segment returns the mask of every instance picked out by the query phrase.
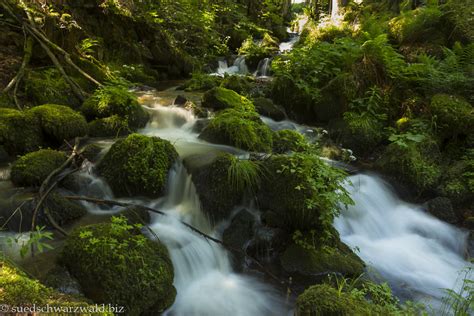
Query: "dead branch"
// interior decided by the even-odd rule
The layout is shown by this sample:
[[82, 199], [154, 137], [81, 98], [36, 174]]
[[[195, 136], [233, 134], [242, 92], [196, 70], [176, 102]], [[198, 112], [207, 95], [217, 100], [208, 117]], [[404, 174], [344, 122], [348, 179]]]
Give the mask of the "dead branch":
[[[257, 259], [253, 257], [248, 254], [242, 249], [233, 247], [216, 238], [213, 237], [205, 233], [191, 225], [181, 220], [180, 219], [180, 223], [202, 237], [213, 242], [222, 246], [228, 250], [233, 252], [242, 254], [246, 257], [253, 261], [265, 274], [282, 284], [286, 284], [289, 288], [290, 286], [289, 282], [282, 280], [266, 269], [264, 265]], [[72, 200], [92, 202], [92, 203], [99, 204], [114, 206], [129, 207], [138, 207], [143, 208], [151, 212], [159, 214], [165, 216], [169, 216], [168, 214], [162, 211], [156, 209], [141, 205], [132, 203], [101, 199], [84, 196], [63, 196], [67, 199]]]

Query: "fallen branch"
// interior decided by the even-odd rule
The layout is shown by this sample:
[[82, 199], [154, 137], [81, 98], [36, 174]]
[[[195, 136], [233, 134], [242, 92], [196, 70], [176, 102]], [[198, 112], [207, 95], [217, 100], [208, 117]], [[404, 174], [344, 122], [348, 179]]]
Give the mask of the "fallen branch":
[[[29, 64], [32, 55], [33, 41], [32, 37], [28, 36], [27, 37], [25, 33], [24, 53], [23, 60], [19, 70], [15, 76], [7, 85], [3, 90], [3, 93], [7, 93], [10, 89], [14, 88], [17, 89], [19, 83], [22, 79], [24, 75], [26, 66]], [[26, 31], [23, 28], [24, 32]]]
[[[290, 288], [290, 283], [282, 280], [266, 269], [264, 265], [257, 259], [253, 257], [248, 254], [242, 249], [233, 247], [223, 242], [223, 241], [213, 237], [205, 233], [193, 226], [181, 220], [178, 221], [183, 225], [204, 238], [220, 245], [230, 251], [242, 254], [253, 261], [264, 273], [280, 283], [285, 284]], [[159, 214], [165, 216], [169, 216], [169, 214], [159, 210], [149, 207], [137, 204], [125, 202], [121, 202], [113, 200], [107, 200], [84, 196], [63, 196], [67, 199], [71, 200], [91, 202], [97, 204], [107, 205], [111, 206], [132, 207], [139, 207], [147, 210], [151, 212]]]
[[[69, 172], [59, 177], [57, 176], [66, 169], [72, 162], [77, 155], [78, 154], [77, 150], [79, 145], [79, 140], [80, 139], [76, 138], [74, 147], [71, 154], [65, 162], [59, 167], [51, 172], [46, 179], [45, 179], [40, 187], [38, 195], [39, 199], [35, 207], [32, 218], [31, 228], [32, 232], [35, 228], [36, 223], [36, 219], [41, 208], [43, 204], [47, 197], [50, 193], [63, 178], [69, 174], [77, 171], [79, 169], [74, 169]], [[45, 213], [53, 227], [61, 233], [66, 236], [67, 234], [54, 220], [45, 208]], [[50, 183], [54, 177], [58, 177], [51, 185]]]

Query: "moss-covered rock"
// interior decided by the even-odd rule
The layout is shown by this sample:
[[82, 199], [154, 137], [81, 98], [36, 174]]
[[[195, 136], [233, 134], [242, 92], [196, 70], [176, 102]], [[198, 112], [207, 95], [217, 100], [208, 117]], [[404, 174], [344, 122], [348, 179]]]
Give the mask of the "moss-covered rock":
[[127, 120], [117, 115], [114, 115], [106, 118], [96, 119], [89, 123], [89, 136], [94, 137], [114, 137], [123, 136], [127, 135], [131, 133]]
[[276, 54], [279, 50], [278, 40], [274, 38], [269, 34], [265, 33], [262, 40], [255, 40], [251, 37], [247, 38], [239, 49], [239, 55], [245, 55], [247, 65], [254, 70], [258, 65], [258, 64], [262, 59], [271, 57]]
[[297, 298], [296, 305], [296, 315], [301, 316], [343, 316], [354, 315], [358, 316], [367, 315], [379, 315], [373, 312], [371, 306], [363, 297], [357, 298], [352, 296], [348, 293], [343, 292], [339, 292], [334, 288], [327, 284], [313, 285], [307, 289]]
[[234, 91], [224, 88], [220, 87], [216, 87], [206, 92], [203, 97], [202, 104], [205, 107], [210, 108], [216, 110], [233, 109], [247, 111], [253, 111], [255, 110], [254, 106], [250, 100]]
[[145, 126], [149, 119], [149, 115], [139, 104], [135, 95], [127, 90], [127, 87], [120, 85], [107, 85], [95, 91], [93, 95], [86, 100], [83, 104], [81, 110], [89, 121], [90, 120], [111, 117], [109, 116], [117, 115], [125, 119], [127, 119], [130, 129], [135, 130]]
[[81, 114], [65, 106], [53, 104], [40, 105], [29, 110], [32, 114], [38, 118], [43, 132], [44, 136], [54, 144], [62, 144], [64, 140], [69, 140], [75, 137], [81, 137], [86, 135], [88, 131], [86, 120]]
[[67, 158], [66, 153], [49, 149], [43, 149], [38, 151], [27, 154], [21, 157], [12, 165], [11, 174], [11, 181], [18, 186], [40, 186], [49, 174], [63, 164]]
[[80, 227], [71, 233], [66, 242], [60, 261], [79, 282], [86, 296], [98, 303], [113, 303], [126, 307], [128, 315], [138, 315], [145, 312], [158, 314], [166, 309], [173, 303], [176, 293], [173, 283], [174, 274], [172, 264], [166, 247], [157, 240], [153, 241], [149, 240], [137, 230], [136, 226], [127, 224], [127, 220], [122, 217], [112, 219], [112, 223], [99, 224]]
[[76, 108], [80, 106], [80, 101], [74, 94], [72, 90], [64, 78], [56, 68], [46, 68], [46, 69], [31, 71], [27, 73], [25, 82], [26, 84], [25, 88], [26, 96], [35, 104], [45, 104], [49, 103], [62, 104], [66, 104]]
[[432, 97], [430, 105], [430, 110], [433, 117], [436, 122], [440, 136], [444, 138], [456, 136], [462, 134], [467, 135], [468, 133], [472, 133], [472, 126], [474, 126], [474, 110], [473, 106], [463, 99], [455, 96], [443, 94], [438, 94]]
[[435, 188], [439, 181], [441, 174], [441, 170], [439, 166], [435, 161], [436, 152], [429, 153], [431, 146], [427, 142], [422, 143], [409, 143], [405, 145], [394, 143], [387, 146], [381, 157], [377, 162], [377, 166], [381, 171], [391, 175], [395, 178], [405, 183], [413, 186], [413, 191], [419, 194]]
[[332, 244], [337, 246], [325, 247], [318, 246], [314, 247], [305, 247], [297, 243], [293, 243], [288, 246], [280, 256], [280, 261], [282, 266], [286, 272], [298, 279], [309, 281], [312, 279], [316, 281], [330, 273], [341, 274], [347, 276], [356, 277], [362, 274], [364, 270], [364, 262], [349, 248], [340, 242], [338, 237], [333, 237], [338, 240]]
[[273, 133], [273, 152], [277, 154], [283, 154], [289, 152], [301, 152], [305, 151], [308, 147], [308, 143], [303, 135], [293, 130], [281, 130]]
[[185, 159], [184, 163], [191, 175], [201, 202], [202, 209], [216, 222], [229, 217], [234, 207], [241, 203], [244, 193], [242, 189], [233, 185], [229, 179], [229, 169], [236, 158], [232, 155], [227, 153], [217, 154], [210, 153], [205, 155], [196, 156], [192, 156]]
[[255, 85], [255, 78], [251, 76], [231, 75], [227, 75], [229, 76], [225, 76], [223, 80], [222, 79], [221, 87], [232, 90], [238, 93], [239, 94], [243, 94], [247, 95], [252, 89]]
[[453, 210], [453, 206], [449, 198], [443, 197], [437, 197], [430, 200], [425, 203], [425, 207], [430, 214], [440, 219], [449, 223], [454, 224], [458, 222], [456, 215]]
[[[37, 280], [30, 278], [27, 274], [11, 263], [3, 259], [0, 262], [0, 300], [6, 309], [7, 307], [32, 306], [34, 303], [37, 306], [45, 306], [48, 304], [51, 306], [69, 308], [82, 307], [86, 309], [92, 307], [84, 298], [67, 295], [58, 292], [42, 284]], [[103, 312], [98, 311], [97, 315], [113, 315], [113, 313]]]
[[294, 153], [290, 155], [275, 155], [265, 161], [264, 168], [267, 172], [258, 195], [258, 200], [261, 211], [273, 211], [277, 220], [274, 225], [290, 231], [297, 229], [305, 230], [318, 228], [327, 229], [331, 227], [334, 214], [336, 214], [340, 203], [350, 203], [350, 198], [340, 184], [345, 176], [343, 172], [328, 165], [313, 153]]
[[242, 268], [242, 264], [245, 258], [244, 253], [248, 241], [252, 239], [254, 234], [254, 227], [256, 223], [256, 219], [255, 216], [245, 209], [241, 209], [233, 218], [229, 226], [224, 231], [222, 237], [224, 243], [229, 246], [235, 249], [240, 249], [244, 252], [240, 253], [234, 252], [234, 265], [237, 269]]
[[256, 112], [246, 112], [234, 109], [227, 109], [218, 113], [203, 130], [199, 136], [200, 138], [210, 142], [229, 145], [246, 150], [260, 152], [270, 152], [272, 147], [272, 132], [261, 120]]
[[39, 121], [32, 113], [19, 111], [14, 109], [4, 108], [0, 108], [0, 145], [3, 146], [6, 152], [11, 155], [23, 154], [29, 152], [39, 149], [43, 144], [43, 137]]
[[273, 103], [271, 99], [263, 97], [258, 97], [253, 99], [253, 102], [255, 106], [257, 112], [262, 115], [273, 119], [277, 121], [280, 121], [285, 119], [286, 118], [286, 114], [283, 108]]
[[168, 171], [176, 160], [178, 155], [172, 144], [168, 141], [155, 137], [149, 137], [137, 134], [132, 134], [126, 138], [117, 141], [110, 149], [104, 157], [98, 167], [99, 172], [109, 183], [114, 193], [120, 196], [128, 196], [141, 195], [153, 197], [159, 196], [163, 193], [167, 179]]
[[65, 198], [57, 192], [52, 192], [54, 193], [50, 193], [44, 203], [44, 208], [48, 210], [49, 213], [56, 222], [61, 226], [69, 224], [87, 214], [86, 208], [81, 204], [77, 202], [71, 201]]
[[179, 88], [188, 91], [206, 91], [216, 87], [220, 85], [222, 81], [222, 78], [218, 76], [200, 73], [193, 73], [191, 79], [189, 80], [182, 86]]
[[81, 156], [92, 162], [96, 162], [98, 159], [103, 149], [100, 145], [92, 143], [85, 146], [81, 150]]

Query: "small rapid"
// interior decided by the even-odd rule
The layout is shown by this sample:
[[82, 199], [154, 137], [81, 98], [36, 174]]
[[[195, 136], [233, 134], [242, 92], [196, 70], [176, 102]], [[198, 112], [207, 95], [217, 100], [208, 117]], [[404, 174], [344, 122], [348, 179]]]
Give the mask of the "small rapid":
[[388, 280], [397, 295], [403, 298], [415, 299], [436, 306], [440, 299], [446, 295], [445, 289], [459, 289], [463, 269], [473, 265], [463, 259], [467, 235], [459, 229], [439, 220], [424, 212], [419, 206], [406, 203], [399, 199], [388, 184], [374, 175], [361, 174], [349, 177], [352, 184], [347, 184], [347, 188], [350, 193], [355, 204], [342, 212], [340, 216], [335, 220], [334, 226], [339, 231], [342, 241], [359, 251], [359, 255], [369, 267], [369, 273], [376, 278]]

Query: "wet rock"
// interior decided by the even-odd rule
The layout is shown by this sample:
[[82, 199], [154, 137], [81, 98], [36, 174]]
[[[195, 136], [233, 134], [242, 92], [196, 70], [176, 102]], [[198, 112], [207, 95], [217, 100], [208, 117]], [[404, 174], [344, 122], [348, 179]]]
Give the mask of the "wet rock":
[[47, 276], [44, 281], [45, 285], [53, 288], [62, 293], [66, 294], [77, 295], [81, 295], [82, 291], [81, 287], [79, 283], [76, 279], [71, 276], [67, 269], [61, 266], [56, 266], [49, 271]]
[[[224, 231], [223, 236], [223, 240], [225, 244], [237, 249], [245, 250], [249, 241], [253, 238], [255, 222], [256, 222], [255, 216], [245, 209], [242, 209], [235, 215], [230, 224], [228, 228]], [[234, 253], [235, 266], [238, 268], [241, 267], [245, 259], [244, 253]]]
[[262, 261], [273, 261], [281, 250], [284, 244], [288, 239], [288, 234], [282, 229], [264, 226], [257, 226], [255, 230], [254, 237], [250, 242], [247, 248], [247, 252], [256, 258]]
[[450, 199], [445, 197], [437, 197], [430, 200], [425, 203], [424, 206], [429, 213], [434, 216], [446, 222], [453, 224], [457, 223], [458, 220], [454, 211], [453, 206]]
[[272, 99], [262, 97], [258, 97], [253, 100], [253, 102], [258, 113], [264, 116], [271, 118], [276, 121], [280, 121], [285, 119], [286, 118], [286, 114], [283, 108], [273, 103]]
[[182, 95], [178, 95], [175, 99], [173, 103], [174, 105], [179, 106], [183, 106], [189, 101], [186, 97]]
[[122, 211], [120, 214], [121, 215], [127, 218], [128, 222], [132, 225], [137, 224], [145, 225], [150, 223], [151, 221], [151, 217], [149, 211], [143, 207], [137, 206], [131, 206]]

